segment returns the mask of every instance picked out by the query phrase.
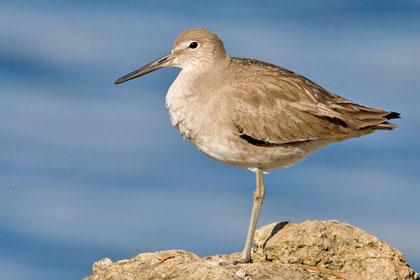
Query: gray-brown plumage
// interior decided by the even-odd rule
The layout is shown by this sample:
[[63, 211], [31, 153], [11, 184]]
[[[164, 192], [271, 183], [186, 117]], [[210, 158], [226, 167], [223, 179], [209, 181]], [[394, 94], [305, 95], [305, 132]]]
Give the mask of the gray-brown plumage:
[[173, 125], [200, 150], [210, 157], [228, 164], [256, 171], [257, 184], [248, 235], [241, 262], [251, 262], [251, 245], [260, 209], [265, 193], [262, 177], [262, 172], [291, 165], [303, 159], [309, 154], [327, 144], [367, 134], [379, 129], [389, 130], [397, 127], [387, 120], [400, 117], [398, 113], [369, 107], [358, 104], [331, 93], [302, 76], [280, 67], [253, 59], [229, 57], [224, 48], [223, 43], [214, 33], [205, 29], [196, 28], [183, 31], [176, 40], [170, 53], [143, 67], [117, 80], [118, 84], [164, 67], [173, 66], [183, 68], [167, 92], [166, 102]]
[[[231, 96], [227, 100], [232, 104], [235, 118], [231, 120], [240, 137], [253, 146], [257, 146], [270, 150], [283, 147], [293, 147], [305, 149], [304, 155], [326, 144], [367, 134], [379, 129], [392, 129], [397, 126], [387, 121], [392, 118], [397, 118], [399, 114], [358, 104], [331, 93], [302, 76], [280, 67], [256, 60], [239, 58], [232, 58], [230, 66], [232, 78], [228, 80]], [[288, 162], [274, 159], [255, 167], [261, 167], [265, 170], [274, 169], [292, 164], [303, 158], [297, 155]]]

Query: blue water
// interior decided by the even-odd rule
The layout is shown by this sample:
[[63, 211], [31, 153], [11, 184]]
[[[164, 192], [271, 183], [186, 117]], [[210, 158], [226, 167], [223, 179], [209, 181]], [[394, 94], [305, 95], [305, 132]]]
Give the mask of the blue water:
[[417, 108], [420, 103], [420, 4], [416, 1], [258, 1], [204, 2], [126, 1], [0, 1], [0, 279], [79, 279], [90, 274], [93, 262], [105, 257], [115, 260], [132, 257], [141, 252], [180, 248], [194, 252], [201, 256], [242, 250], [248, 224], [255, 178], [252, 173], [213, 161], [198, 151], [171, 126], [165, 105], [165, 92], [180, 70], [164, 69], [119, 86], [112, 85], [115, 79], [167, 53], [180, 32], [192, 26], [213, 29], [223, 40], [230, 56], [251, 57], [277, 64], [304, 75], [331, 91], [359, 103], [400, 112], [403, 118], [396, 120], [399, 128], [393, 131], [383, 131], [323, 148], [296, 166], [276, 171], [265, 177], [267, 192], [258, 225], [285, 220], [299, 222], [309, 219], [336, 219], [353, 224], [377, 236], [403, 252], [413, 269], [420, 271], [419, 159], [420, 117]]

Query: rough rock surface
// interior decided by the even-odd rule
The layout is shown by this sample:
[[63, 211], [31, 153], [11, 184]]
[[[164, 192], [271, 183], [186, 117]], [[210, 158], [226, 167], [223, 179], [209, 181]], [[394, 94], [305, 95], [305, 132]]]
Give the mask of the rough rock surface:
[[342, 223], [334, 221], [307, 221], [300, 224], [283, 222], [270, 224], [259, 229], [256, 233], [254, 242], [257, 246], [253, 253], [253, 264], [228, 264], [235, 260], [240, 259], [240, 253], [235, 253], [231, 255], [219, 255], [201, 258], [192, 253], [181, 250], [172, 250], [149, 253], [143, 253], [129, 260], [121, 260], [114, 263], [108, 258], [95, 262], [93, 266], [93, 274], [84, 280], [98, 280], [177, 279], [234, 279], [238, 280], [281, 279], [379, 279], [383, 280], [390, 279], [420, 279], [418, 274], [407, 265], [403, 254], [386, 243], [367, 233], [346, 223]]

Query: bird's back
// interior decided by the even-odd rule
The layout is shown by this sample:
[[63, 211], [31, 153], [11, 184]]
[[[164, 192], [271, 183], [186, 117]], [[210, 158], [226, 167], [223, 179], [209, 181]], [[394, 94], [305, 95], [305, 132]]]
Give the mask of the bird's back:
[[392, 129], [397, 126], [388, 122], [389, 119], [398, 118], [399, 114], [358, 104], [333, 94], [306, 78], [288, 70], [274, 65], [256, 60], [243, 58], [232, 58], [229, 71], [233, 77], [230, 81], [235, 81], [232, 90], [236, 114], [235, 125], [241, 134], [256, 140], [274, 144], [282, 144], [305, 141], [336, 138], [338, 141], [372, 132], [377, 129]]

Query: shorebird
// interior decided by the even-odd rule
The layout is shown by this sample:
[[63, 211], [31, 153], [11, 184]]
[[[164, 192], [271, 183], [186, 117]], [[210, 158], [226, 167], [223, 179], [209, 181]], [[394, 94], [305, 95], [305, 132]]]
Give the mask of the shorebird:
[[251, 218], [246, 240], [241, 259], [233, 263], [251, 263], [251, 250], [253, 238], [261, 206], [265, 195], [263, 180], [263, 172], [292, 165], [302, 160], [309, 154], [327, 144], [371, 133], [376, 130], [390, 130], [397, 127], [389, 119], [400, 118], [398, 113], [369, 107], [355, 103], [337, 95], [331, 93], [305, 77], [283, 68], [269, 63], [247, 58], [230, 57], [225, 50], [222, 40], [211, 31], [199, 27], [183, 31], [176, 40], [170, 53], [118, 79], [116, 85], [165, 67], [177, 67], [182, 69], [168, 91], [166, 97], [166, 103], [172, 124], [177, 127], [183, 137], [189, 139], [198, 149], [211, 158], [235, 166], [256, 172], [256, 188], [254, 192]]

